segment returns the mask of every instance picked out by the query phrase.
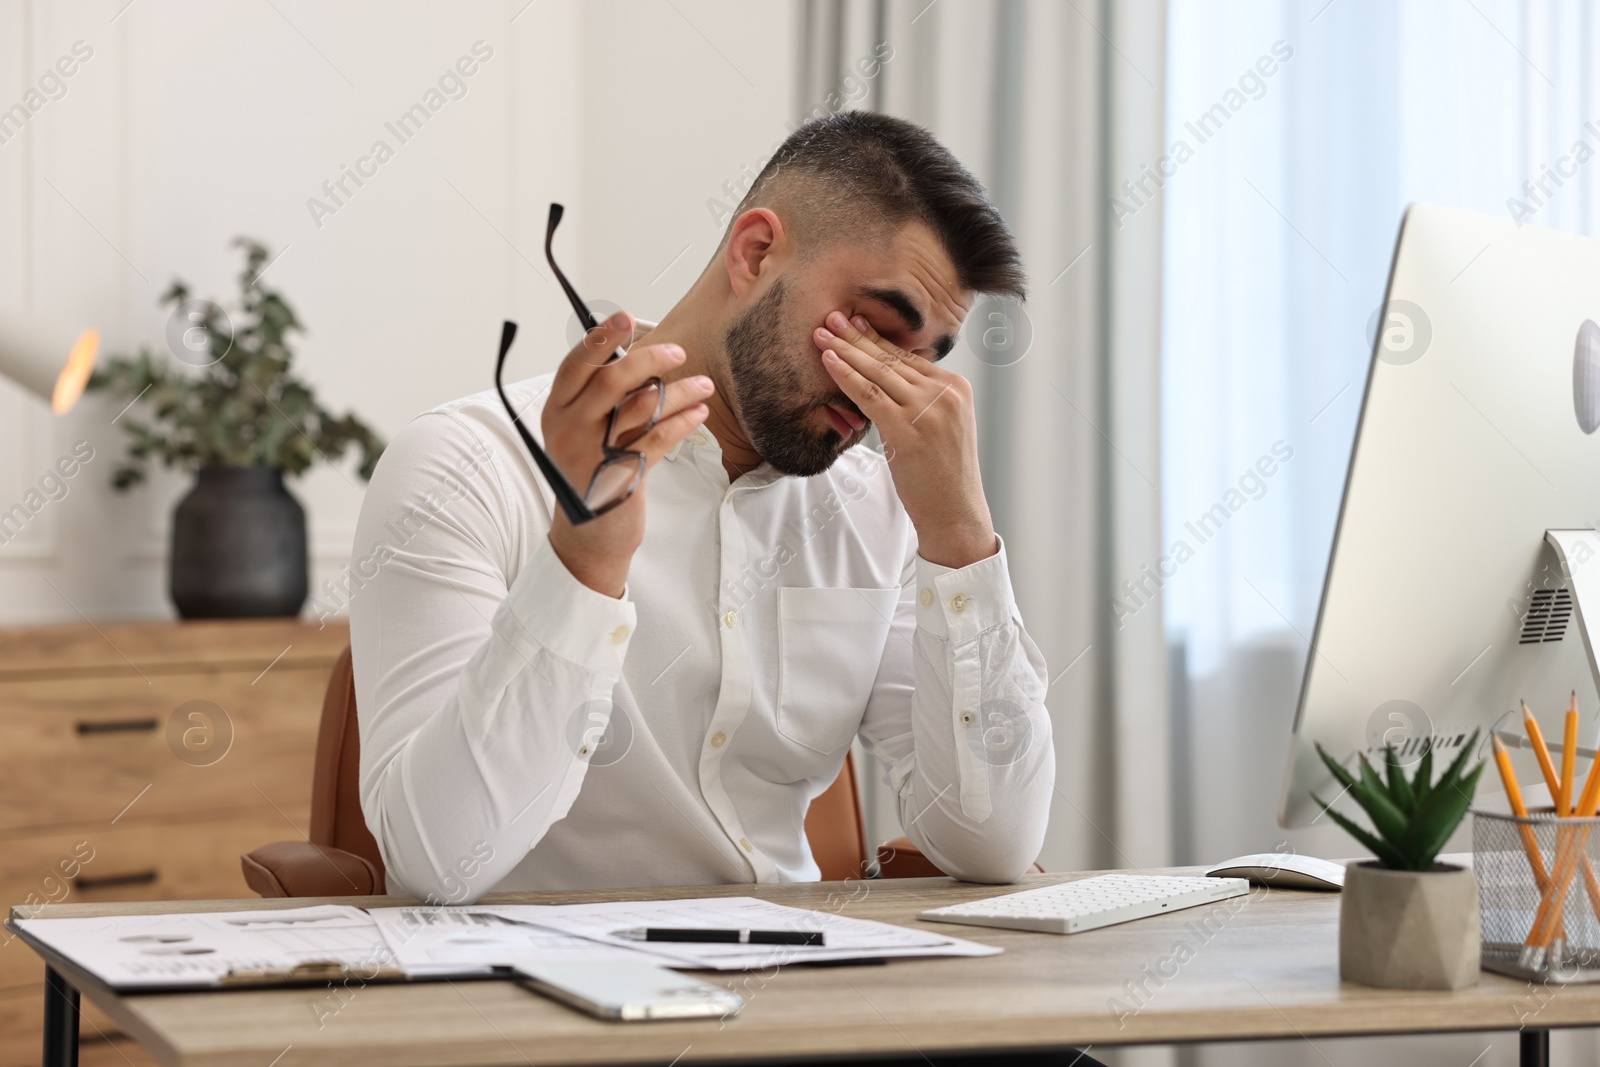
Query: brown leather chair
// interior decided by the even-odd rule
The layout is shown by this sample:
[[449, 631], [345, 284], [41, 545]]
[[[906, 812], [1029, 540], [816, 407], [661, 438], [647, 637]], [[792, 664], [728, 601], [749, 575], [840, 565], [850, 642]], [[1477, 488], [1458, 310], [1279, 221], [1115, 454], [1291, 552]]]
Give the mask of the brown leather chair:
[[[382, 894], [385, 890], [384, 866], [376, 842], [366, 824], [359, 800], [359, 738], [351, 655], [348, 647], [336, 662], [326, 692], [315, 756], [309, 841], [282, 841], [262, 846], [241, 856], [244, 877], [251, 889], [264, 898]], [[824, 881], [863, 877], [868, 867], [869, 849], [853, 758], [848, 755], [837, 780], [811, 803], [804, 826]], [[941, 876], [942, 872], [903, 836], [876, 850], [881, 877]]]

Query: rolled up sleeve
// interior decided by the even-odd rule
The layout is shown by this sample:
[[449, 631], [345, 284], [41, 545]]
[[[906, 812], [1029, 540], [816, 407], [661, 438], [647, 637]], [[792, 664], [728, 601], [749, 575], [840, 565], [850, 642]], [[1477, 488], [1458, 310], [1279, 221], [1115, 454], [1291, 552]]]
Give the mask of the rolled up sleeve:
[[349, 598], [360, 735], [362, 810], [381, 850], [391, 889], [450, 904], [475, 900], [502, 879], [570, 808], [584, 780], [593, 739], [604, 728], [635, 624], [635, 605], [590, 590], [569, 573], [548, 542], [548, 524], [517, 537], [505, 527], [507, 463], [467, 425], [442, 412], [418, 417], [395, 438], [377, 468], [358, 525], [352, 571], [365, 577]]
[[1045, 660], [1025, 630], [1016, 605], [1003, 543], [994, 555], [961, 569], [946, 568], [914, 555], [907, 568], [907, 585], [889, 644], [862, 733], [864, 743], [885, 762], [906, 834], [942, 871], [965, 880], [1001, 883], [1017, 880], [1036, 859], [1043, 842], [1054, 781], [1054, 757], [1049, 716], [1044, 703], [1047, 680]]

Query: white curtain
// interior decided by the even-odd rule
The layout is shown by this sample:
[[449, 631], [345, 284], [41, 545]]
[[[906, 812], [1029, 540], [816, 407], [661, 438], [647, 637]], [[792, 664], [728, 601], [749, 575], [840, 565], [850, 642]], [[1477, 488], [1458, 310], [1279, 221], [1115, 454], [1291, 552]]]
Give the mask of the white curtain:
[[[1106, 194], [1111, 182], [1160, 154], [1165, 10], [1160, 2], [1070, 4], [1048, 1], [811, 0], [804, 4], [799, 119], [855, 105], [899, 115], [930, 128], [982, 180], [1017, 235], [1030, 275], [1026, 309], [978, 305], [949, 364], [976, 384], [985, 486], [1008, 553], [1023, 615], [1049, 661], [1059, 786], [1043, 862], [1050, 869], [1150, 866], [1170, 861], [1166, 655], [1160, 604], [1120, 620], [1110, 605], [1116, 583], [1159, 556], [1159, 359], [1160, 207], [1151, 208], [1117, 228]], [[990, 353], [976, 338], [995, 329], [1015, 332], [1017, 348]], [[870, 829], [879, 838], [899, 831], [880, 818]], [[886, 56], [870, 78], [860, 60]]]
[[[1175, 673], [1178, 855], [1187, 862], [1205, 862], [1288, 843], [1301, 852], [1348, 856], [1353, 845], [1334, 828], [1281, 831], [1274, 817], [1300, 676], [1313, 626], [1370, 354], [1369, 321], [1380, 302], [1403, 206], [1418, 199], [1590, 234], [1600, 222], [1600, 102], [1592, 69], [1600, 44], [1592, 5], [1541, 0], [1234, 0], [1228, 4], [1172, 0], [1169, 15], [1166, 146], [1185, 140], [1192, 151], [1158, 191], [1165, 210], [1162, 390], [1164, 549], [1185, 540], [1194, 551], [1163, 584], [1167, 627], [1181, 666]], [[1517, 1062], [1514, 1032], [1457, 1037], [1277, 1043], [1193, 1051], [1185, 1060], [1205, 1064], [1507, 1065]], [[1553, 1063], [1596, 1064], [1594, 1037], [1582, 1031], [1556, 1034]], [[1201, 542], [1188, 525], [1233, 491], [1244, 499], [1222, 528]], [[1525, 186], [1557, 167], [1577, 173], [1530, 195]], [[1571, 160], [1578, 141], [1598, 155], [1579, 167]], [[1262, 456], [1274, 457], [1271, 477], [1249, 476]]]

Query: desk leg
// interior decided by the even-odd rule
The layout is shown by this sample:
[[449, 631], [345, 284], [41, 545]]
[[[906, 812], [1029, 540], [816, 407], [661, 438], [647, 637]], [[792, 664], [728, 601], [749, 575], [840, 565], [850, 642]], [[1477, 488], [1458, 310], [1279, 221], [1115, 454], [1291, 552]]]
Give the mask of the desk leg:
[[1550, 1062], [1549, 1047], [1549, 1031], [1544, 1029], [1525, 1029], [1520, 1032], [1520, 1067], [1549, 1067]]
[[79, 1047], [79, 1020], [80, 998], [79, 991], [58, 974], [53, 968], [47, 967], [45, 978], [43, 1037], [43, 1067], [77, 1067]]

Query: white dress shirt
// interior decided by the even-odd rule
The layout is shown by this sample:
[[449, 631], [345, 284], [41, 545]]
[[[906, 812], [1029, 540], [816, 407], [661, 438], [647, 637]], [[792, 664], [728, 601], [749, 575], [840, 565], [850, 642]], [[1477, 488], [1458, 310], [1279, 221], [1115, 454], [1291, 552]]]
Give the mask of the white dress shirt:
[[[958, 571], [924, 561], [882, 456], [857, 446], [815, 478], [784, 477], [766, 464], [729, 483], [714, 435], [701, 428], [652, 470], [647, 481], [647, 535], [632, 561], [625, 597], [616, 600], [580, 584], [557, 558], [548, 540], [554, 501], [495, 394], [488, 390], [419, 415], [390, 443], [369, 486], [346, 578], [361, 736], [360, 782], [363, 811], [383, 854], [390, 890], [454, 903], [495, 890], [816, 880], [819, 876], [802, 824], [811, 800], [833, 782], [855, 737], [884, 762], [906, 833], [945, 872], [977, 882], [1012, 882], [1037, 858], [1055, 778], [1043, 658], [1021, 625], [1002, 550]], [[536, 435], [549, 375], [507, 389]]]

